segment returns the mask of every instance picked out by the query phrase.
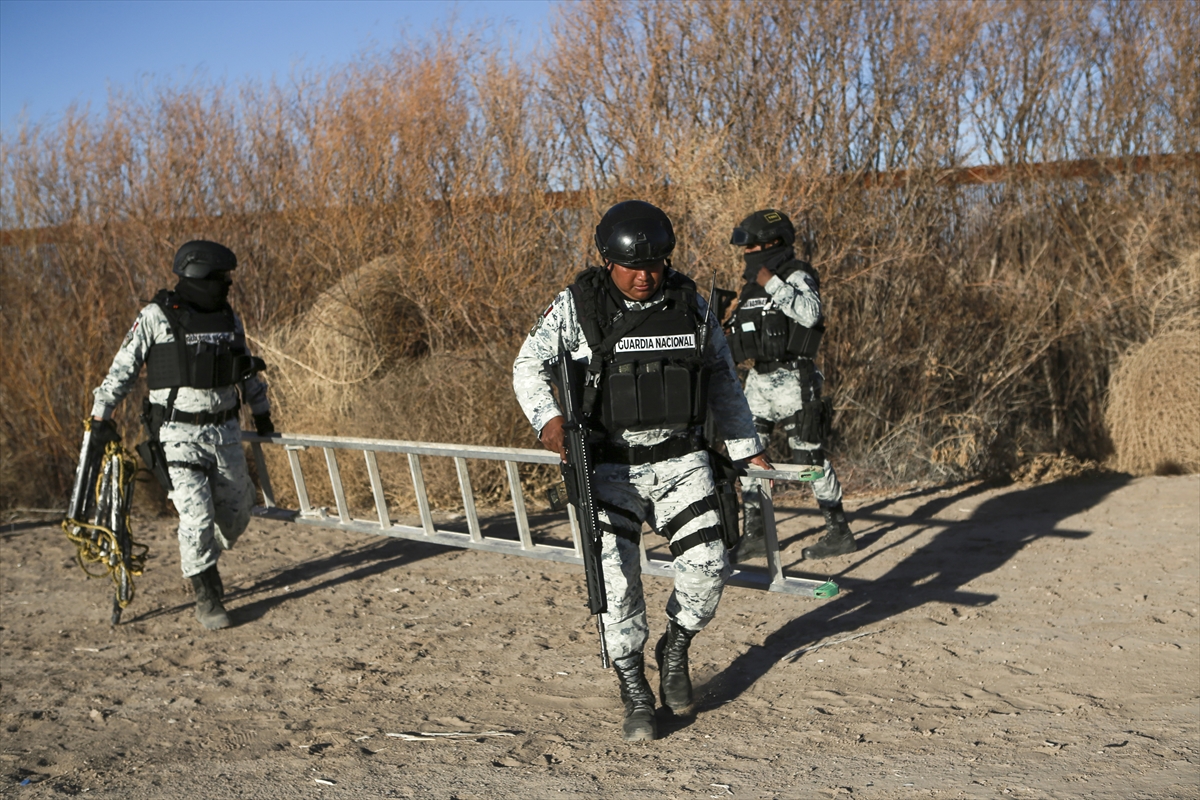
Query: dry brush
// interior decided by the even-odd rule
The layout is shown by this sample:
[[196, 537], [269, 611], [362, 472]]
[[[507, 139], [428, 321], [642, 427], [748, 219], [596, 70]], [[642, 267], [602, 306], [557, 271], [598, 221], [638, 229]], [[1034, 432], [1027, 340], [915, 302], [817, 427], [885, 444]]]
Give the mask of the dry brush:
[[[1109, 457], [1113, 444], [1104, 415], [1110, 374], [1122, 354], [1197, 307], [1194, 284], [1182, 279], [1199, 249], [1197, 5], [1187, 2], [745, 3], [693, 0], [675, 3], [585, 2], [560, 6], [551, 45], [528, 62], [516, 62], [468, 33], [370, 55], [328, 73], [301, 72], [278, 84], [162, 86], [147, 100], [115, 94], [100, 117], [69, 110], [57, 123], [29, 123], [2, 138], [0, 300], [0, 497], [5, 506], [61, 505], [75, 460], [79, 420], [137, 308], [169, 279], [168, 262], [177, 245], [195, 236], [225, 241], [241, 258], [233, 300], [266, 358], [282, 429], [535, 447], [508, 385], [512, 356], [537, 313], [590, 257], [590, 229], [607, 204], [634, 196], [661, 203], [678, 223], [676, 268], [732, 288], [740, 273], [727, 231], [751, 209], [772, 204], [791, 213], [800, 228], [800, 250], [820, 269], [830, 325], [821, 362], [839, 409], [835, 452], [851, 466], [851, 484], [976, 475], [1008, 468], [1025, 453], [1067, 451], [1082, 459]], [[1007, 168], [998, 181], [963, 184], [950, 178], [980, 161]], [[1028, 165], [1088, 158], [1091, 170], [1063, 177]], [[453, 506], [456, 488], [450, 471], [431, 483], [441, 503]], [[119, 422], [135, 438], [135, 402], [126, 402]], [[503, 476], [481, 476], [482, 492], [499, 491]], [[1132, 170], [1132, 157], [1176, 155]]]

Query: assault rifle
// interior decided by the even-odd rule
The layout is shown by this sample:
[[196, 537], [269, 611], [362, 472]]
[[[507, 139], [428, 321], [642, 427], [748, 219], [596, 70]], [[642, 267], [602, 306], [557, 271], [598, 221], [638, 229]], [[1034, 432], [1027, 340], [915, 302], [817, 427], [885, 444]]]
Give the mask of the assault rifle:
[[567, 459], [561, 466], [566, 488], [567, 500], [575, 509], [580, 532], [580, 541], [587, 588], [589, 613], [595, 616], [600, 642], [602, 667], [607, 669], [609, 665], [602, 614], [608, 611], [601, 562], [602, 536], [593, 487], [593, 465], [591, 449], [587, 439], [587, 425], [578, 405], [578, 396], [583, 372], [561, 345], [558, 356], [546, 363], [554, 376], [564, 417], [564, 441]]
[[727, 310], [737, 296], [735, 292], [718, 288], [716, 284], [716, 272], [714, 268], [712, 281], [707, 301], [707, 307], [697, 344], [697, 353], [702, 359], [714, 325], [709, 321], [715, 316], [715, 325], [720, 326]]
[[716, 272], [714, 268], [712, 281], [704, 318], [699, 329], [696, 344], [697, 357], [703, 360], [708, 341], [711, 334], [712, 325], [709, 323], [713, 313], [712, 303], [714, 302], [716, 290]]

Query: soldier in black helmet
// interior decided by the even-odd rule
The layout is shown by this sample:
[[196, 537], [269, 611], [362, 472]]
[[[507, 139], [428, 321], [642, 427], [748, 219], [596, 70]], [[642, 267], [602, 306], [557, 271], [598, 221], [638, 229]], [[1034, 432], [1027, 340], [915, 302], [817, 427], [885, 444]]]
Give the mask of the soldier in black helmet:
[[93, 429], [103, 437], [116, 438], [112, 411], [133, 387], [144, 363], [147, 367], [148, 395], [142, 411], [150, 441], [138, 449], [166, 489], [180, 517], [178, 535], [183, 575], [191, 580], [195, 593], [197, 618], [206, 629], [221, 629], [232, 624], [223, 603], [224, 588], [216, 565], [221, 552], [230, 549], [248, 525], [254, 492], [242, 447], [238, 408], [244, 403], [249, 405], [258, 434], [273, 433], [266, 384], [258, 374], [264, 363], [249, 354], [242, 324], [227, 302], [232, 273], [238, 264], [234, 253], [219, 243], [195, 239], [178, 248], [172, 270], [179, 278], [174, 290], [162, 290], [141, 311], [126, 336], [103, 383], [94, 390]]
[[[821, 559], [855, 552], [856, 544], [843, 512], [843, 491], [824, 447], [832, 419], [832, 405], [820, 397], [824, 378], [813, 363], [824, 330], [818, 274], [809, 263], [797, 259], [794, 251], [795, 229], [787, 215], [772, 208], [751, 213], [733, 229], [730, 243], [744, 249], [744, 286], [734, 312], [727, 324], [728, 340], [735, 362], [754, 361], [744, 389], [760, 435], [765, 441], [778, 423], [785, 430], [793, 464], [821, 466], [825, 475], [811, 484], [826, 521], [826, 533], [819, 541], [801, 551], [805, 559]], [[739, 561], [765, 554], [761, 495], [756, 487], [747, 485], [744, 489], [744, 533], [735, 556]]]
[[693, 637], [713, 618], [730, 568], [716, 508], [713, 472], [701, 430], [711, 408], [731, 458], [769, 469], [722, 333], [690, 279], [670, 267], [675, 238], [668, 215], [648, 202], [626, 201], [610, 208], [596, 228], [595, 242], [604, 266], [586, 270], [548, 306], [531, 331], [514, 363], [514, 390], [523, 409], [545, 447], [564, 456], [563, 415], [551, 390], [551, 377], [544, 364], [563, 348], [588, 374], [582, 409], [595, 445], [595, 491], [603, 537], [602, 565], [608, 609], [603, 615], [605, 639], [626, 708], [622, 734], [626, 740], [656, 739], [655, 697], [642, 671], [649, 630], [641, 582], [639, 537], [645, 521], [668, 538], [674, 558], [675, 586], [667, 605], [667, 627], [656, 647], [662, 702], [674, 712], [683, 712], [693, 701], [687, 654]]

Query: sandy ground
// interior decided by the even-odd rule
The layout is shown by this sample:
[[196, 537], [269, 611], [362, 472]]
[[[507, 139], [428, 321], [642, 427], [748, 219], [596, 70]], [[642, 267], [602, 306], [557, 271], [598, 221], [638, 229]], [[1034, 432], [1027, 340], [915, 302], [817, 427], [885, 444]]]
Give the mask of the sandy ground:
[[[235, 628], [215, 633], [199, 629], [179, 572], [171, 517], [136, 519], [135, 536], [151, 546], [153, 557], [121, 626], [110, 627], [107, 585], [85, 579], [73, 562], [73, 549], [55, 524], [23, 523], [0, 528], [2, 615], [0, 631], [0, 797], [236, 798], [536, 798], [581, 795], [633, 798], [947, 797], [952, 798], [1194, 798], [1200, 796], [1200, 476], [1129, 479], [1112, 476], [1039, 485], [933, 487], [849, 504], [861, 551], [829, 562], [799, 563], [800, 549], [816, 535], [819, 517], [809, 502], [781, 503], [779, 525], [790, 572], [839, 581], [843, 594], [825, 602], [730, 587], [715, 620], [692, 647], [700, 700], [693, 717], [660, 717], [661, 741], [622, 743], [615, 678], [601, 670], [578, 567], [257, 519], [221, 565]], [[648, 577], [653, 642], [662, 631], [669, 582]]]

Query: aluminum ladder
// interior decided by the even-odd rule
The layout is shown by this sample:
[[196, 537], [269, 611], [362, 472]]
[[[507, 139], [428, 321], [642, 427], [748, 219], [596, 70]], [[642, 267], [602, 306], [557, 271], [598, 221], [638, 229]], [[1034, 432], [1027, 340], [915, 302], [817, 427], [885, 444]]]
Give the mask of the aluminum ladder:
[[[449, 546], [582, 565], [581, 536], [573, 506], [567, 506], [573, 547], [534, 542], [518, 472], [518, 464], [557, 465], [558, 456], [543, 450], [415, 442], [301, 434], [275, 434], [265, 437], [243, 430], [243, 440], [252, 447], [264, 504], [253, 508], [254, 516], [320, 527], [340, 529]], [[810, 481], [822, 476], [820, 468], [786, 465], [770, 470], [750, 468], [746, 474], [762, 485], [767, 569], [763, 571], [736, 565], [727, 585], [826, 599], [839, 593], [833, 581], [812, 580], [784, 574], [780, 559], [770, 480]], [[518, 540], [483, 535], [467, 464], [468, 460], [503, 461], [518, 535]], [[434, 522], [432, 510], [425, 487], [422, 458], [452, 458], [456, 469], [467, 532], [439, 529]], [[406, 454], [420, 520], [419, 526], [394, 523], [389, 511], [378, 461], [377, 453]], [[376, 519], [360, 519], [352, 517], [339, 469], [338, 452], [360, 451], [364, 456], [374, 501]], [[335, 505], [335, 514], [310, 503], [307, 480], [300, 462], [300, 453], [310, 448], [322, 449]], [[300, 508], [286, 509], [277, 507], [263, 447], [284, 447]], [[644, 535], [640, 541], [643, 574], [674, 578], [671, 559], [652, 558], [647, 552]]]

